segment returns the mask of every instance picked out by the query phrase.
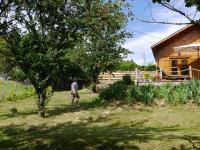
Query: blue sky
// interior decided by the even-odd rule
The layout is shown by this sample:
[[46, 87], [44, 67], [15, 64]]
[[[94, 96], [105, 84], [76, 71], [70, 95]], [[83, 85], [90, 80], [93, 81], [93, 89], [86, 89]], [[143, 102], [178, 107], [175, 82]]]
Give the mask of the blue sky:
[[[155, 63], [153, 55], [151, 51], [151, 46], [159, 41], [164, 38], [168, 36], [178, 30], [184, 27], [185, 26], [175, 25], [153, 24], [145, 23], [135, 20], [131, 21], [130, 20], [127, 27], [127, 31], [129, 31], [133, 33], [133, 38], [127, 39], [124, 45], [125, 49], [126, 48], [135, 53], [129, 55], [127, 59], [132, 60], [141, 65], [147, 64], [150, 63]], [[166, 20], [170, 22], [186, 22], [187, 20], [183, 17], [169, 10], [158, 4], [152, 4], [150, 5], [151, 0], [133, 0], [132, 3], [133, 3], [133, 7], [132, 9], [136, 17], [143, 19], [150, 19], [152, 13], [153, 18], [157, 20], [161, 20], [165, 21]], [[180, 8], [185, 10], [184, 5], [184, 4], [183, 0], [177, 0], [175, 4]], [[194, 12], [194, 8], [190, 8], [192, 9], [186, 9], [186, 10], [189, 14]], [[138, 32], [146, 33], [142, 34]], [[151, 14], [150, 12], [151, 9]], [[147, 35], [144, 34], [149, 34]]]

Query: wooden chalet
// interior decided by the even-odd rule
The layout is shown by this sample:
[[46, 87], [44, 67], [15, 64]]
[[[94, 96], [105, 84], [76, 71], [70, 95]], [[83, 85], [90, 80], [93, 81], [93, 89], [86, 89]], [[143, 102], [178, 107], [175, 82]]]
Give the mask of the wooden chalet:
[[198, 56], [198, 51], [196, 52], [182, 52], [180, 51], [178, 52], [174, 50], [174, 47], [191, 44], [194, 43], [200, 43], [200, 25], [187, 25], [187, 26], [174, 33], [166, 38], [155, 44], [151, 47], [153, 52], [154, 57], [156, 61], [157, 66], [162, 69], [163, 74], [163, 78], [170, 79], [180, 79], [189, 78], [189, 73], [191, 73], [188, 69], [190, 65], [191, 66], [192, 74], [192, 78], [199, 78], [200, 76], [200, 71], [195, 70], [197, 69], [200, 70], [200, 60]]

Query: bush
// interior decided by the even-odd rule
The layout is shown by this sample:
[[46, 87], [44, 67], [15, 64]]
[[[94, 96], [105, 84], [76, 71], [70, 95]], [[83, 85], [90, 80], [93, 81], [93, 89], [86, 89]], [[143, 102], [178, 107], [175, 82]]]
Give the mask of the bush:
[[94, 93], [96, 93], [97, 92], [96, 87], [96, 82], [95, 84], [94, 82], [90, 84], [89, 89]]
[[150, 74], [147, 73], [145, 74], [144, 75], [145, 80], [149, 80], [147, 81], [152, 80], [152, 78]]
[[25, 74], [22, 70], [22, 69], [19, 68], [19, 67], [16, 67], [12, 68], [12, 69], [10, 73], [10, 76], [14, 79], [19, 81], [23, 81], [27, 78]]
[[132, 86], [128, 92], [128, 100], [131, 101], [139, 101], [143, 102], [147, 104], [150, 104], [157, 98], [158, 90], [156, 86], [149, 84], [150, 85], [136, 86]]
[[106, 88], [101, 91], [100, 90], [99, 97], [100, 99], [105, 100], [123, 100], [126, 96], [126, 92], [127, 88], [126, 84], [122, 81], [118, 81]]
[[45, 90], [46, 97], [45, 104], [46, 106], [53, 95], [53, 90], [52, 86], [48, 86]]
[[8, 95], [8, 97], [6, 97], [7, 102], [8, 101], [12, 101], [21, 100], [35, 95], [35, 93], [34, 89], [30, 88], [27, 89], [27, 90], [22, 93], [18, 94], [17, 95], [13, 92]]
[[131, 76], [127, 74], [123, 76], [122, 79], [126, 85], [130, 85], [132, 83]]
[[13, 113], [11, 114], [17, 114], [18, 112], [16, 107], [13, 107], [9, 110]]

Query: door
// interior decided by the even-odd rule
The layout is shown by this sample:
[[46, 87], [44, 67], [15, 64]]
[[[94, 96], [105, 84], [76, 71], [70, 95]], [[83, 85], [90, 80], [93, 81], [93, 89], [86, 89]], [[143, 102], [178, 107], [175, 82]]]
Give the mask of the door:
[[189, 68], [188, 64], [188, 60], [186, 59], [182, 59], [181, 62], [181, 75], [189, 75], [189, 71], [188, 68]]
[[180, 75], [178, 76], [184, 75], [188, 75], [189, 74], [188, 67], [189, 69], [188, 64], [188, 59], [171, 59], [171, 75], [176, 75], [174, 76], [178, 75], [176, 76]]
[[176, 59], [172, 59], [171, 62], [171, 75], [178, 75], [178, 60]]

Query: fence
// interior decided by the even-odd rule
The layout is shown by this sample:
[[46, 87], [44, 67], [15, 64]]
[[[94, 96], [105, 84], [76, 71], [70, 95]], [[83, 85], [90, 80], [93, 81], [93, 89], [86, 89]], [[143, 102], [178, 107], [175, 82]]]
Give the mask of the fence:
[[155, 77], [156, 75], [156, 71], [141, 71], [137, 69], [134, 71], [121, 71], [115, 72], [105, 73], [101, 73], [98, 78], [98, 79], [100, 83], [104, 83], [107, 84], [112, 83], [116, 81], [121, 80], [124, 75], [130, 75], [133, 81], [134, 80], [143, 80], [148, 79], [148, 80]]
[[[159, 72], [159, 78], [162, 79], [163, 79], [163, 77], [164, 75], [169, 77], [173, 77], [175, 78], [179, 77], [183, 78], [192, 79], [197, 78], [195, 79], [200, 79], [200, 70], [198, 69], [192, 68], [190, 65], [189, 68], [179, 71], [164, 71], [160, 66], [159, 69], [160, 74]], [[194, 76], [193, 71], [194, 73], [194, 71], [198, 73]]]
[[[121, 80], [123, 76], [127, 74], [131, 76], [132, 80], [135, 80], [136, 82], [141, 81], [161, 80], [166, 79], [175, 79], [179, 78], [184, 79], [194, 79], [194, 71], [197, 72], [197, 79], [200, 79], [200, 70], [198, 69], [192, 68], [190, 65], [189, 68], [179, 71], [165, 71], [160, 67], [158, 65], [159, 70], [155, 71], [141, 71], [136, 68], [135, 71], [122, 71], [106, 73], [101, 73], [98, 78], [98, 80], [101, 82], [99, 83], [110, 84], [116, 81]], [[183, 74], [183, 72], [188, 72], [188, 74], [187, 75], [183, 75], [179, 76], [178, 74]], [[177, 75], [173, 75], [173, 73], [177, 73]]]

